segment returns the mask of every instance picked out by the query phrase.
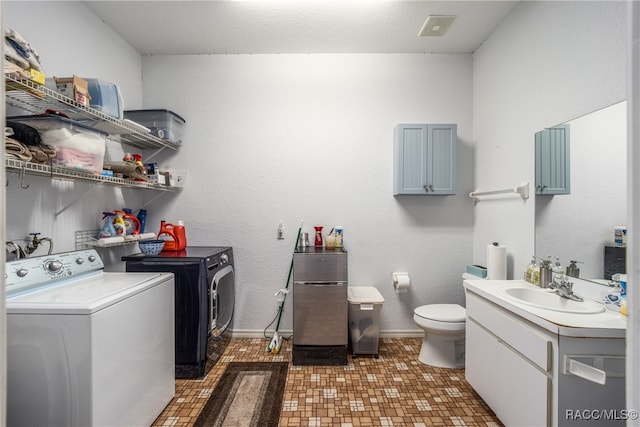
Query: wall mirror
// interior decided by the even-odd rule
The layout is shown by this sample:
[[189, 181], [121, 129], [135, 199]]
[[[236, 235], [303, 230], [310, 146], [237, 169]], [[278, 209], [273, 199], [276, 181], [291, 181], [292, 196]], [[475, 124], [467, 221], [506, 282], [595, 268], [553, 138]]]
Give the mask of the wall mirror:
[[613, 256], [610, 248], [614, 246], [614, 227], [626, 225], [627, 117], [626, 100], [564, 123], [569, 127], [571, 144], [570, 161], [571, 189], [569, 194], [547, 195], [536, 195], [535, 230], [535, 250], [536, 259], [551, 257], [554, 263], [557, 256], [565, 269], [571, 259], [579, 262], [580, 278], [588, 280], [605, 280], [605, 248], [609, 252], [608, 259]]

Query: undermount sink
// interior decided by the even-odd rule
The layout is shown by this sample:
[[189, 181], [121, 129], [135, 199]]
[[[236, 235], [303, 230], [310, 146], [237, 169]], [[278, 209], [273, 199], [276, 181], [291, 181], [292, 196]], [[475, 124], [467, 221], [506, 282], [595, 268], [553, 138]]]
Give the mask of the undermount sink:
[[514, 287], [505, 289], [498, 291], [507, 298], [520, 303], [534, 307], [549, 310], [568, 313], [589, 314], [595, 314], [605, 311], [605, 307], [597, 302], [586, 300], [581, 302], [572, 300], [562, 297], [551, 291], [540, 289]]

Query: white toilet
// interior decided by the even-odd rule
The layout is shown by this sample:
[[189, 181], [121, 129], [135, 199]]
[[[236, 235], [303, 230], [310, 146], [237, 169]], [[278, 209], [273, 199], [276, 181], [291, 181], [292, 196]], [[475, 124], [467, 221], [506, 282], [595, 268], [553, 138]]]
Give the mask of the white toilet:
[[419, 359], [422, 363], [436, 367], [451, 368], [464, 368], [466, 309], [456, 304], [429, 304], [415, 308], [413, 317], [416, 324], [424, 330], [425, 334], [420, 352]]

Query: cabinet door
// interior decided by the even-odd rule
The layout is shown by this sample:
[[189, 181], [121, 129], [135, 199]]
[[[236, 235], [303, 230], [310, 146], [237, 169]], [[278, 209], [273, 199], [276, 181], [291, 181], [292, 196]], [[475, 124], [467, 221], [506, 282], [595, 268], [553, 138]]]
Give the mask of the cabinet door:
[[427, 179], [426, 163], [427, 159], [427, 142], [428, 138], [427, 125], [421, 124], [403, 124], [395, 127], [394, 144], [394, 195], [403, 194], [426, 194], [425, 186]]
[[491, 408], [495, 408], [499, 403], [499, 397], [496, 393], [496, 378], [500, 375], [499, 368], [496, 363], [499, 343], [495, 336], [494, 336], [478, 325], [474, 319], [467, 317], [465, 333], [465, 376], [468, 382], [474, 389]]
[[550, 426], [551, 414], [551, 379], [541, 370], [495, 336], [476, 323], [474, 319], [468, 317], [466, 325], [466, 350], [465, 373], [466, 379], [505, 425], [532, 426]]
[[518, 353], [501, 342], [497, 349], [497, 357], [494, 362], [498, 371], [495, 380], [495, 385], [498, 397], [496, 406], [491, 408], [506, 426], [551, 426], [551, 379], [543, 372]]
[[402, 124], [395, 127], [394, 136], [394, 195], [406, 194], [421, 195], [444, 195], [455, 194], [456, 188], [456, 158], [457, 126], [452, 124], [440, 125], [414, 124]]
[[543, 130], [535, 134], [535, 148], [536, 194], [552, 195], [565, 194], [570, 194], [570, 176], [569, 125], [560, 125], [555, 127]]
[[456, 125], [446, 124], [448, 125], [428, 125], [427, 179], [426, 184], [428, 189], [427, 194], [433, 194], [446, 195], [455, 194], [456, 190], [456, 146], [457, 138]]

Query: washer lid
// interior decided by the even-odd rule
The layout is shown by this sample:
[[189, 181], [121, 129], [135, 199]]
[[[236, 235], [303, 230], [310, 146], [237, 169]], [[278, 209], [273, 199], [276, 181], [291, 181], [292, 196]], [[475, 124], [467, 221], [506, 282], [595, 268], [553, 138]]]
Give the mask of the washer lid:
[[353, 303], [366, 303], [370, 304], [375, 303], [384, 303], [384, 298], [380, 293], [377, 288], [368, 286], [358, 287], [348, 286], [348, 302]]
[[135, 273], [113, 272], [88, 276], [50, 286], [45, 286], [33, 289], [28, 292], [6, 298], [6, 314], [92, 314], [123, 300], [165, 282], [174, 276], [170, 273]]
[[418, 307], [414, 310], [415, 314], [424, 318], [444, 322], [464, 322], [466, 319], [466, 310], [462, 306], [455, 304], [431, 304]]

